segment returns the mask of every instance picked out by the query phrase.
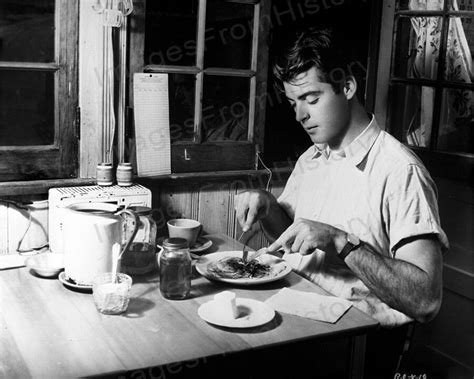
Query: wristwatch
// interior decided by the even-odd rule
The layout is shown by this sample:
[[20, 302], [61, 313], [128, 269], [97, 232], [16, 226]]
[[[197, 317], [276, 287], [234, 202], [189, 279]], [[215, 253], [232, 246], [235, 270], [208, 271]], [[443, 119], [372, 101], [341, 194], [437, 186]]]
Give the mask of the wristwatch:
[[347, 241], [345, 245], [338, 255], [339, 258], [344, 261], [345, 259], [350, 253], [361, 245], [361, 241], [360, 240], [356, 235], [349, 233], [346, 236]]

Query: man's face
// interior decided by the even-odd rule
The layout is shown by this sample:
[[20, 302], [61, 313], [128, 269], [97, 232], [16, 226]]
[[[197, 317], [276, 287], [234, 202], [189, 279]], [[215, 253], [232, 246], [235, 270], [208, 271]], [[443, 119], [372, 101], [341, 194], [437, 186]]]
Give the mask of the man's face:
[[301, 124], [310, 137], [313, 143], [321, 144], [326, 142], [332, 148], [339, 148], [349, 126], [350, 118], [350, 110], [348, 101], [342, 89], [337, 95], [330, 83], [321, 82], [318, 77], [316, 68], [313, 68], [304, 73], [300, 74], [290, 83], [285, 82], [284, 85], [286, 97], [295, 111], [296, 120]]

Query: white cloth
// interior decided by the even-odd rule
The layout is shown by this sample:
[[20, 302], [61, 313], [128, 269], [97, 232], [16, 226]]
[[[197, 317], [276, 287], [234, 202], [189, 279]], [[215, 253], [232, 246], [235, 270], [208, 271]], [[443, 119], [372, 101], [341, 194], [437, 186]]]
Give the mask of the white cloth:
[[351, 306], [351, 302], [337, 297], [321, 295], [314, 293], [299, 291], [287, 288], [283, 288], [276, 294], [265, 301], [265, 303], [277, 311], [298, 316], [331, 323], [336, 323], [339, 319]]
[[[374, 117], [367, 128], [341, 152], [336, 153], [320, 147], [311, 147], [299, 158], [282, 194], [277, 201], [294, 218], [304, 218], [329, 224], [355, 235], [385, 257], [395, 257], [394, 247], [403, 239], [423, 234], [437, 234], [444, 250], [448, 248], [447, 238], [440, 225], [435, 184], [419, 159], [407, 148], [386, 132], [380, 130]], [[319, 250], [312, 254], [304, 257], [299, 254], [287, 254], [285, 258], [295, 270], [334, 295], [351, 301], [355, 306], [376, 318], [384, 326], [395, 326], [411, 321], [407, 316], [391, 308], [373, 295], [368, 289], [339, 258]]]
[[27, 256], [22, 255], [18, 254], [6, 254], [4, 255], [0, 255], [0, 270], [14, 268], [21, 267], [25, 266], [25, 261], [27, 257]]

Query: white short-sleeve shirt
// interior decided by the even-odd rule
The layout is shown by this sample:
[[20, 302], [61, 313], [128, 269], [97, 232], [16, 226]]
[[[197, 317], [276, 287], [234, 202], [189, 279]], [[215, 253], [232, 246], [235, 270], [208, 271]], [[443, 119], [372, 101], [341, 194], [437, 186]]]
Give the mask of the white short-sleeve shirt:
[[[423, 234], [436, 234], [444, 251], [449, 247], [447, 238], [440, 225], [435, 184], [421, 161], [406, 147], [389, 134], [381, 130], [374, 117], [366, 129], [342, 151], [334, 152], [323, 146], [312, 146], [300, 156], [278, 202], [293, 219], [304, 218], [329, 224], [355, 235], [386, 257], [396, 258], [395, 246], [404, 239]], [[391, 308], [376, 297], [369, 290], [338, 257], [316, 250], [313, 254], [305, 256], [298, 254], [285, 254], [286, 258], [295, 270], [333, 294], [352, 301], [354, 305], [374, 317], [384, 326], [395, 326], [411, 321], [408, 316]]]

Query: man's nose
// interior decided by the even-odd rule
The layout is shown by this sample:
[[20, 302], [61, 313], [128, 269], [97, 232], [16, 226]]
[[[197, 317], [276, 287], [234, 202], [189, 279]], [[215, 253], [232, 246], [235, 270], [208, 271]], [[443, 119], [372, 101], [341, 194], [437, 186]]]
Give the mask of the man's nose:
[[295, 114], [296, 120], [301, 123], [306, 121], [309, 117], [309, 115], [305, 107], [301, 105], [297, 105], [296, 107]]

